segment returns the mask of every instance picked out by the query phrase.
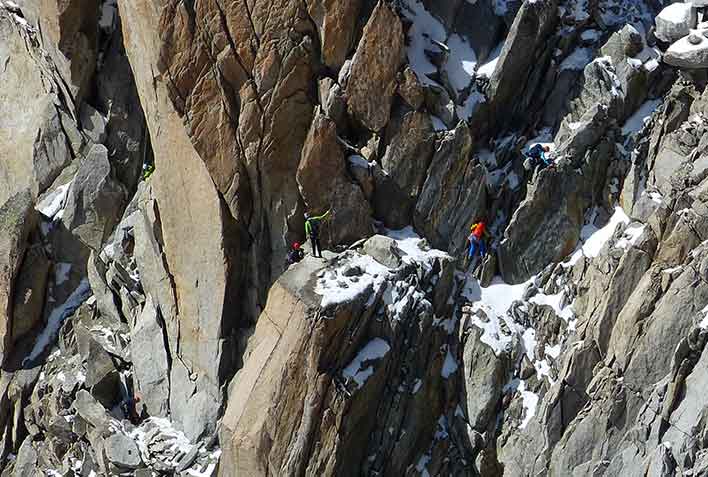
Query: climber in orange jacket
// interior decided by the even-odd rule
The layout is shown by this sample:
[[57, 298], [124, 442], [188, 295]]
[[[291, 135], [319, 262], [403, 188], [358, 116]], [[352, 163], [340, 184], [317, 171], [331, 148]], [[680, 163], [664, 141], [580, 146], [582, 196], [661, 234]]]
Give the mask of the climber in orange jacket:
[[[483, 259], [486, 255], [486, 247], [485, 240], [488, 236], [486, 228], [486, 222], [483, 218], [471, 225], [470, 234], [467, 239], [468, 245], [468, 251], [465, 262], [467, 266], [475, 260], [478, 254]], [[474, 262], [473, 272], [477, 264]]]

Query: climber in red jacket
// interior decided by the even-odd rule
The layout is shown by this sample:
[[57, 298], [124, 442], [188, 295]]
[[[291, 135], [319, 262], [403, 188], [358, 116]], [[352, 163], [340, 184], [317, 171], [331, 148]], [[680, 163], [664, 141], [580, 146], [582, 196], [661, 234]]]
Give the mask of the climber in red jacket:
[[486, 248], [485, 239], [488, 235], [486, 229], [486, 222], [483, 218], [471, 225], [470, 234], [467, 239], [468, 244], [468, 252], [466, 257], [465, 264], [467, 267], [472, 262], [474, 266], [472, 267], [473, 273], [477, 264], [475, 260], [478, 253], [482, 260], [486, 255]]

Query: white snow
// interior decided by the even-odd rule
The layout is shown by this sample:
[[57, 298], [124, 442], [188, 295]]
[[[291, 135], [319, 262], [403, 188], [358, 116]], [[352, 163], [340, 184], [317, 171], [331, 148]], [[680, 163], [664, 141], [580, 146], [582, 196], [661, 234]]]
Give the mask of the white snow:
[[636, 112], [629, 117], [622, 128], [622, 135], [626, 136], [641, 131], [653, 113], [661, 103], [661, 99], [656, 99], [654, 100], [647, 100], [638, 108]]
[[357, 383], [357, 389], [361, 388], [372, 374], [373, 375], [374, 370], [373, 366], [363, 367], [364, 363], [380, 359], [384, 357], [390, 349], [390, 345], [384, 340], [380, 338], [374, 338], [361, 349], [349, 365], [342, 372], [344, 377], [351, 379]]
[[[486, 98], [481, 92], [474, 91], [465, 99], [462, 105], [456, 106], [456, 110], [459, 117], [466, 120], [469, 119], [476, 110], [480, 104], [486, 102]], [[446, 125], [444, 129], [447, 129]]]
[[702, 309], [700, 313], [704, 313], [704, 316], [702, 320], [699, 324], [700, 329], [708, 329], [708, 305]]
[[489, 56], [486, 62], [478, 68], [477, 73], [477, 77], [482, 77], [491, 78], [500, 57], [505, 42], [501, 42], [491, 51]]
[[[318, 281], [314, 291], [322, 297], [321, 307], [349, 302], [363, 294], [368, 287], [372, 286], [375, 292], [384, 284], [389, 273], [389, 269], [368, 255], [352, 254], [351, 260], [343, 267], [326, 270]], [[361, 276], [348, 277], [343, 274], [345, 268], [351, 267], [360, 267], [363, 272]]]
[[24, 363], [31, 362], [39, 356], [54, 339], [64, 319], [72, 314], [88, 297], [91, 291], [88, 279], [83, 279], [74, 291], [61, 306], [58, 306], [53, 309], [48, 318], [46, 327], [38, 337], [32, 350], [28, 357], [24, 359]]
[[[480, 287], [478, 280], [469, 278], [460, 294], [471, 303], [471, 323], [482, 330], [481, 341], [491, 347], [495, 354], [498, 355], [508, 348], [512, 340], [513, 332], [519, 328], [508, 315], [508, 311], [514, 301], [521, 300], [525, 290], [530, 281], [517, 285], [509, 285], [503, 282], [499, 277], [495, 277], [489, 287]], [[503, 324], [507, 331], [502, 329]]]
[[442, 378], [448, 379], [450, 375], [456, 372], [459, 366], [457, 362], [450, 352], [449, 348], [448, 348], [443, 366], [441, 372]]
[[73, 181], [58, 187], [45, 197], [42, 201], [37, 204], [35, 208], [46, 217], [50, 219], [55, 218], [59, 218], [65, 204], [68, 193]]
[[574, 317], [572, 306], [562, 306], [564, 295], [563, 291], [553, 295], [547, 295], [543, 293], [539, 293], [533, 296], [529, 301], [536, 304], [548, 306], [552, 308], [557, 316], [567, 321], [572, 320]]
[[522, 381], [519, 383], [518, 390], [521, 395], [523, 401], [524, 415], [522, 421], [519, 425], [519, 429], [525, 429], [535, 414], [539, 399], [538, 395], [530, 391], [526, 390], [526, 383]]
[[616, 248], [627, 249], [636, 244], [643, 234], [646, 226], [642, 224], [637, 223], [631, 225], [627, 227], [623, 233], [623, 236], [619, 239], [615, 245]]
[[413, 227], [409, 226], [399, 230], [385, 229], [386, 236], [395, 240], [397, 247], [406, 255], [401, 259], [407, 263], [411, 263], [415, 262], [425, 264], [436, 258], [447, 258], [451, 257], [446, 252], [436, 249], [430, 249], [425, 246], [425, 241], [414, 231]]
[[561, 346], [562, 345], [558, 344], [553, 346], [545, 345], [544, 353], [550, 357], [554, 359], [558, 358], [560, 356]]
[[437, 68], [430, 61], [425, 51], [440, 52], [440, 48], [435, 42], [444, 43], [447, 37], [447, 33], [443, 24], [427, 11], [420, 0], [403, 0], [402, 5], [402, 13], [412, 24], [408, 33], [408, 44], [406, 50], [408, 62], [420, 81], [424, 85], [436, 85], [437, 83], [428, 76], [436, 72]]
[[656, 203], [658, 204], [662, 204], [663, 203], [663, 199], [662, 195], [658, 192], [649, 192], [648, 194], [651, 200]]
[[458, 34], [452, 34], [447, 41], [447, 46], [450, 51], [445, 67], [451, 86], [458, 91], [465, 89], [471, 82], [474, 78], [477, 62], [476, 55], [470, 44]]
[[593, 52], [592, 48], [582, 47], [578, 47], [569, 55], [564, 59], [559, 68], [560, 71], [566, 70], [579, 71], [583, 70], [593, 59]]
[[582, 257], [593, 258], [597, 257], [605, 244], [612, 236], [618, 224], [622, 223], [627, 224], [631, 221], [620, 207], [615, 207], [615, 212], [605, 226], [599, 229], [593, 224], [595, 213], [591, 214], [591, 217], [581, 231], [581, 241], [582, 245], [573, 253], [569, 260], [563, 263], [564, 267], [569, 268], [576, 264]]
[[353, 166], [368, 169], [369, 167], [369, 163], [363, 156], [359, 155], [352, 155], [347, 158], [349, 163]]
[[663, 273], [671, 274], [682, 270], [683, 268], [683, 266], [676, 266], [678, 267], [666, 268], [668, 269], [663, 269], [662, 272]]

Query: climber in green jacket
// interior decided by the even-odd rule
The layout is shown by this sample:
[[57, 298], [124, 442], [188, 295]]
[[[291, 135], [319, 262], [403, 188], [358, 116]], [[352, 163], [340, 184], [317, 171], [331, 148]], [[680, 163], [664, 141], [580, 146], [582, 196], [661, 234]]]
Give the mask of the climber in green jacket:
[[330, 213], [330, 209], [327, 212], [319, 216], [311, 216], [307, 213], [304, 214], [305, 222], [305, 229], [306, 235], [311, 239], [312, 255], [319, 258], [322, 258], [321, 250], [321, 246], [319, 238], [319, 232], [320, 222], [328, 217]]
[[147, 163], [143, 165], [142, 180], [146, 180], [151, 176], [155, 169], [154, 163]]

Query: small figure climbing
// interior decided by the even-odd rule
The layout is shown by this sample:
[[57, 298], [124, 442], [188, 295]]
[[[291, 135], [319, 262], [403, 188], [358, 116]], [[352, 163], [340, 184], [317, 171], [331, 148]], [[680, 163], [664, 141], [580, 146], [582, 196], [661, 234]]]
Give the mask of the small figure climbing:
[[543, 145], [538, 143], [531, 146], [524, 154], [525, 158], [523, 165], [526, 170], [531, 172], [530, 178], [533, 178], [537, 171], [539, 172], [548, 167], [554, 164], [553, 160], [546, 154], [550, 152], [550, 147], [547, 145]]
[[141, 418], [141, 414], [138, 410], [138, 406], [141, 401], [140, 395], [136, 395], [132, 397], [126, 397], [119, 405], [125, 419], [128, 419], [131, 423], [135, 425], [139, 424]]
[[319, 216], [311, 216], [307, 213], [304, 214], [305, 222], [305, 229], [306, 235], [311, 239], [312, 255], [319, 258], [322, 258], [319, 234], [320, 222], [328, 217], [330, 213], [329, 209], [327, 212]]
[[145, 163], [143, 166], [142, 179], [147, 181], [150, 176], [151, 176], [155, 169], [154, 163]]
[[470, 234], [467, 239], [468, 245], [468, 252], [465, 261], [465, 267], [471, 267], [471, 271], [474, 273], [481, 260], [477, 260], [477, 254], [483, 260], [486, 255], [486, 247], [485, 240], [488, 236], [486, 229], [486, 222], [483, 218], [471, 225]]
[[300, 262], [304, 257], [304, 252], [299, 242], [294, 242], [291, 247], [291, 249], [288, 254], [287, 259], [288, 265]]

